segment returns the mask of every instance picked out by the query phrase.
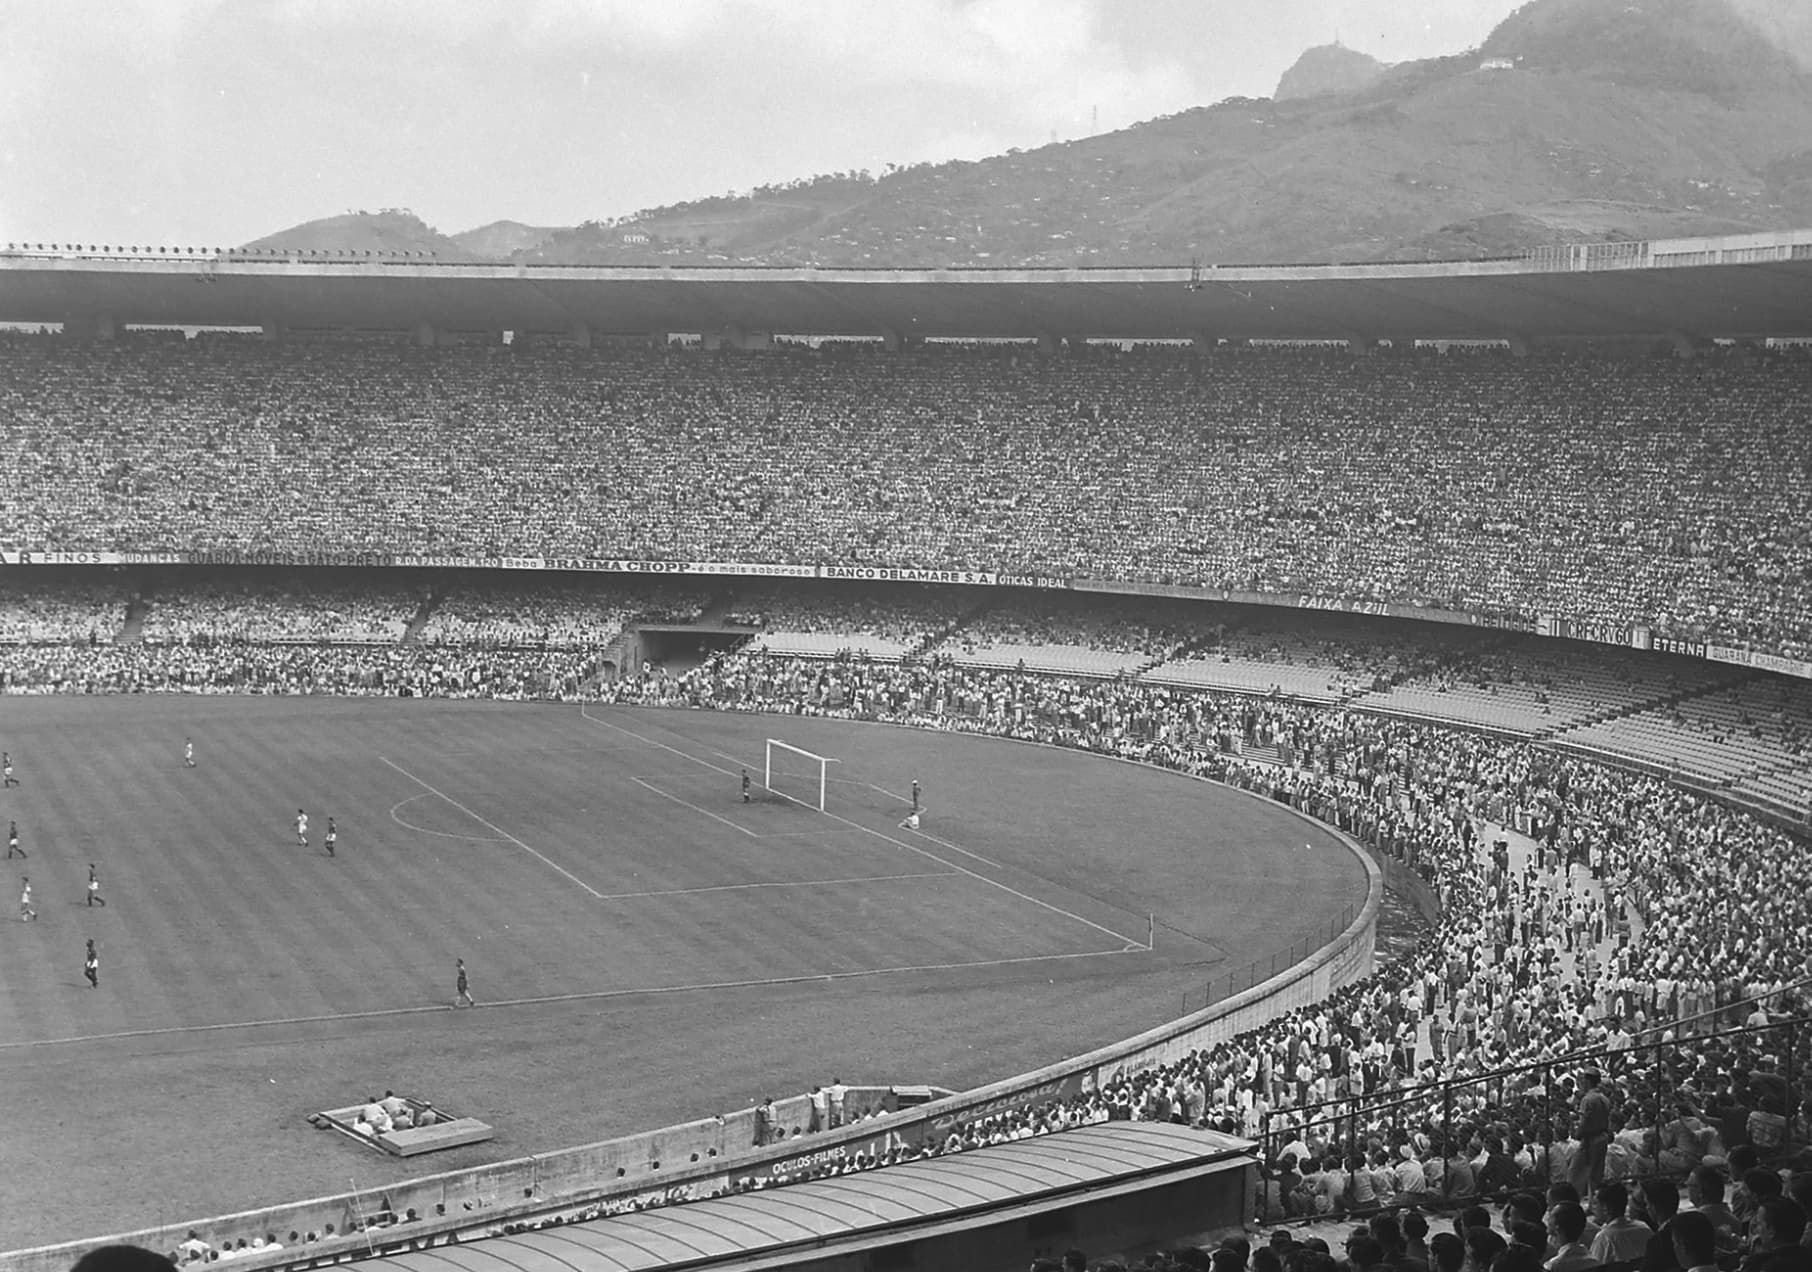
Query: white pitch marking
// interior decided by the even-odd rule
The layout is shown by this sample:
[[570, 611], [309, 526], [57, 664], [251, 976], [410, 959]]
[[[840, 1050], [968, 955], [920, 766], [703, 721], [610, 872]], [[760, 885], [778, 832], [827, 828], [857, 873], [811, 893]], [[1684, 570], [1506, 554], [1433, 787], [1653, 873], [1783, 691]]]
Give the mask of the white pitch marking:
[[603, 899], [614, 900], [686, 895], [756, 889], [801, 888], [846, 884], [957, 877], [957, 871], [940, 871], [901, 874], [884, 876], [870, 876], [790, 881], [758, 882], [612, 894], [606, 894]]
[[[491, 1011], [501, 1008], [569, 1002], [764, 987], [858, 979], [1115, 956], [1147, 952], [1142, 945], [1115, 949], [937, 964], [902, 966], [824, 973], [811, 973], [742, 980], [578, 992], [504, 1000], [488, 1000], [475, 1010]], [[17, 1050], [173, 1035], [290, 1026], [448, 1012], [449, 1004], [443, 1003], [295, 1017], [132, 1030], [62, 1038], [0, 1042], [0, 1051]]]
[[641, 777], [631, 777], [633, 782], [656, 794], [699, 813], [751, 838], [757, 838], [756, 833], [731, 820], [654, 786], [651, 782]]
[[969, 857], [975, 860], [999, 869], [1005, 869], [1006, 867], [982, 855], [941, 837], [923, 830], [907, 827], [911, 832], [949, 849]]
[[389, 809], [390, 818], [398, 825], [415, 832], [452, 839], [478, 843], [507, 842], [495, 837], [483, 837], [469, 836], [436, 830], [416, 825], [398, 816], [398, 810], [414, 801], [429, 797], [429, 792], [423, 792], [400, 801]]
[[486, 826], [502, 839], [515, 845], [558, 872], [594, 898], [602, 898], [603, 894], [571, 872], [515, 836], [510, 834], [445, 793], [386, 757], [379, 756], [380, 760], [401, 774], [475, 820]]
[[[1128, 949], [1148, 950], [1146, 945], [1112, 929], [941, 857], [934, 853], [834, 813], [823, 810], [820, 814], [851, 828], [932, 860], [1049, 911], [1076, 921], [1125, 943]], [[700, 765], [730, 776], [736, 775], [702, 758], [608, 721], [591, 716], [587, 706], [582, 705], [580, 713], [583, 718], [597, 725], [611, 729]]]

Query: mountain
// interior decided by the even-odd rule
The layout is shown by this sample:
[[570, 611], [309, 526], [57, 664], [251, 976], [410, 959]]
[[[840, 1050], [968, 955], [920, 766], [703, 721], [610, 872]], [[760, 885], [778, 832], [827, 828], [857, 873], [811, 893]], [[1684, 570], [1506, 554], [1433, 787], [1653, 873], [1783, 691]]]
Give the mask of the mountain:
[[1385, 72], [1385, 65], [1366, 54], [1336, 43], [1307, 49], [1280, 79], [1273, 98], [1278, 101], [1336, 93], [1354, 92], [1370, 85]]
[[[1477, 50], [1386, 67], [1337, 46], [1305, 52], [1272, 99], [1232, 99], [1095, 137], [989, 158], [815, 177], [549, 232], [537, 245], [512, 248], [514, 259], [543, 263], [888, 266], [1116, 265], [1410, 260], [1501, 256], [1556, 242], [1728, 233], [1812, 226], [1812, 11], [1805, 0], [1532, 0], [1507, 17]], [[510, 244], [501, 234], [495, 243], [438, 241], [487, 255]]]
[[477, 259], [474, 254], [403, 209], [385, 209], [376, 213], [354, 212], [305, 222], [244, 245], [244, 250], [274, 250], [332, 255], [362, 254], [425, 254], [443, 261], [468, 262]]
[[555, 231], [544, 244], [521, 255], [523, 259], [541, 263], [630, 264], [670, 263], [679, 254], [703, 264], [760, 259], [775, 243], [810, 234], [830, 217], [854, 214], [872, 198], [877, 184], [867, 173], [840, 173], [776, 185], [762, 186], [744, 195], [724, 195], [643, 211], [609, 222], [589, 222], [567, 230]]
[[457, 246], [480, 260], [505, 261], [518, 253], [532, 252], [546, 244], [554, 235], [565, 232], [558, 227], [538, 227], [511, 220], [501, 220], [449, 236]]

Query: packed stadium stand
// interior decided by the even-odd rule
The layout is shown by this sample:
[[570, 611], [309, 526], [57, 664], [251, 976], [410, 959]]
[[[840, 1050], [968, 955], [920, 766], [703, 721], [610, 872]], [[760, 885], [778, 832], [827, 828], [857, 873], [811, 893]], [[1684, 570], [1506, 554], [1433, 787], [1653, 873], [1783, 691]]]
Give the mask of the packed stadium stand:
[[534, 585], [454, 582], [437, 593], [414, 635], [419, 644], [434, 646], [485, 646], [497, 648], [593, 649], [606, 647], [633, 621], [691, 623], [710, 600], [710, 592], [690, 589], [625, 586], [577, 586], [569, 581], [540, 583]]
[[[1488, 620], [1470, 626], [1200, 601], [1004, 589], [693, 577], [658, 583], [492, 571], [129, 567], [104, 571], [0, 570], [0, 688], [9, 693], [336, 693], [538, 698], [819, 714], [1013, 737], [1143, 761], [1256, 790], [1346, 831], [1426, 884], [1440, 912], [1406, 956], [1322, 1001], [1097, 1087], [956, 1119], [936, 1143], [774, 1175], [773, 1184], [898, 1164], [1110, 1120], [1183, 1121], [1263, 1139], [1267, 1217], [1334, 1215], [1438, 1195], [1448, 1201], [1567, 1180], [1580, 1149], [1571, 1087], [1547, 1072], [1451, 1100], [1454, 1081], [1591, 1051], [1619, 1096], [1613, 1179], [1746, 1160], [1804, 1170], [1812, 1109], [1792, 1075], [1812, 1071], [1812, 1029], [1773, 1032], [1804, 1012], [1812, 911], [1812, 686], [1708, 659], [1530, 635], [1553, 618], [1812, 658], [1812, 474], [1802, 433], [1812, 359], [1750, 350], [1669, 362], [1566, 355], [1081, 350], [1053, 359], [1020, 347], [786, 350], [760, 354], [320, 340], [130, 335], [99, 345], [44, 336], [0, 338], [0, 523], [11, 547], [300, 556], [310, 552], [890, 566], [1174, 584], [1454, 610]], [[680, 674], [609, 667], [610, 646], [639, 624], [696, 625], [745, 643]], [[1447, 1100], [1385, 1111], [1385, 1096]]]
[[111, 343], [19, 334], [0, 339], [0, 522], [17, 545], [59, 549], [425, 553], [891, 565], [1156, 581], [1442, 607], [1531, 627], [1545, 617], [1617, 624], [1803, 658], [1812, 652], [1812, 482], [1800, 429], [1812, 358], [1746, 349], [1689, 359], [1405, 350], [1370, 355], [1256, 348], [1200, 356], [1184, 348], [1079, 346], [1056, 358], [1023, 346], [921, 346], [898, 353], [853, 343], [750, 354], [569, 346], [550, 342], [420, 348], [396, 339], [286, 339], [124, 333]]
[[111, 643], [120, 633], [127, 619], [129, 595], [119, 579], [40, 579], [8, 572], [0, 584], [0, 644]]
[[206, 644], [223, 642], [321, 644], [397, 644], [428, 597], [421, 580], [306, 579], [284, 578], [276, 571], [242, 571], [205, 578], [168, 578], [145, 588], [138, 638], [150, 644]]

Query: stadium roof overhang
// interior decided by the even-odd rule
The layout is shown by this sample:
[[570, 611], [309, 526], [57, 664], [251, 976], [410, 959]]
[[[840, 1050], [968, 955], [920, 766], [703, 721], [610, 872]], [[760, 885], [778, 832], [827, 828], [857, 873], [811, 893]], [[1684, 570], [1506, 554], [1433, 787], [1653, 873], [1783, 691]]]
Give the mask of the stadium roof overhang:
[[1772, 259], [1673, 267], [1601, 268], [1512, 261], [1392, 265], [1066, 270], [874, 270], [719, 268], [602, 268], [213, 258], [130, 260], [0, 254], [0, 322], [366, 329], [631, 333], [728, 331], [861, 336], [1334, 339], [1598, 339], [1667, 335], [1707, 338], [1812, 337], [1812, 255], [1797, 247]]

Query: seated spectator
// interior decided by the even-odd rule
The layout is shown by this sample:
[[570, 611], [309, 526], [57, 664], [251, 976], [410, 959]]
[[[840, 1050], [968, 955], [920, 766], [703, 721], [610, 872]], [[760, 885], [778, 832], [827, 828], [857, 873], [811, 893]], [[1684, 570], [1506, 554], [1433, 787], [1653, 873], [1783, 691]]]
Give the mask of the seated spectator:
[[1676, 1216], [1670, 1226], [1670, 1239], [1673, 1245], [1675, 1266], [1690, 1272], [1706, 1272], [1718, 1266], [1717, 1235], [1712, 1220], [1702, 1212], [1686, 1211]]
[[179, 1243], [178, 1250], [184, 1263], [199, 1261], [212, 1251], [212, 1245], [200, 1237], [196, 1229], [190, 1228], [183, 1242]]
[[1599, 1265], [1584, 1238], [1586, 1223], [1586, 1212], [1576, 1201], [1560, 1201], [1550, 1206], [1546, 1218], [1546, 1228], [1555, 1253], [1543, 1264], [1547, 1272], [1580, 1272]]
[[1762, 1268], [1777, 1269], [1782, 1263], [1801, 1272], [1812, 1267], [1812, 1249], [1801, 1244], [1807, 1228], [1807, 1213], [1796, 1201], [1782, 1194], [1767, 1198], [1759, 1204], [1750, 1225], [1750, 1253], [1741, 1265], [1741, 1272], [1761, 1272]]
[[1638, 1265], [1646, 1255], [1648, 1244], [1655, 1232], [1648, 1225], [1634, 1218], [1630, 1212], [1630, 1193], [1620, 1181], [1606, 1180], [1597, 1191], [1593, 1204], [1600, 1214], [1601, 1226], [1591, 1248], [1591, 1256], [1598, 1264]]

